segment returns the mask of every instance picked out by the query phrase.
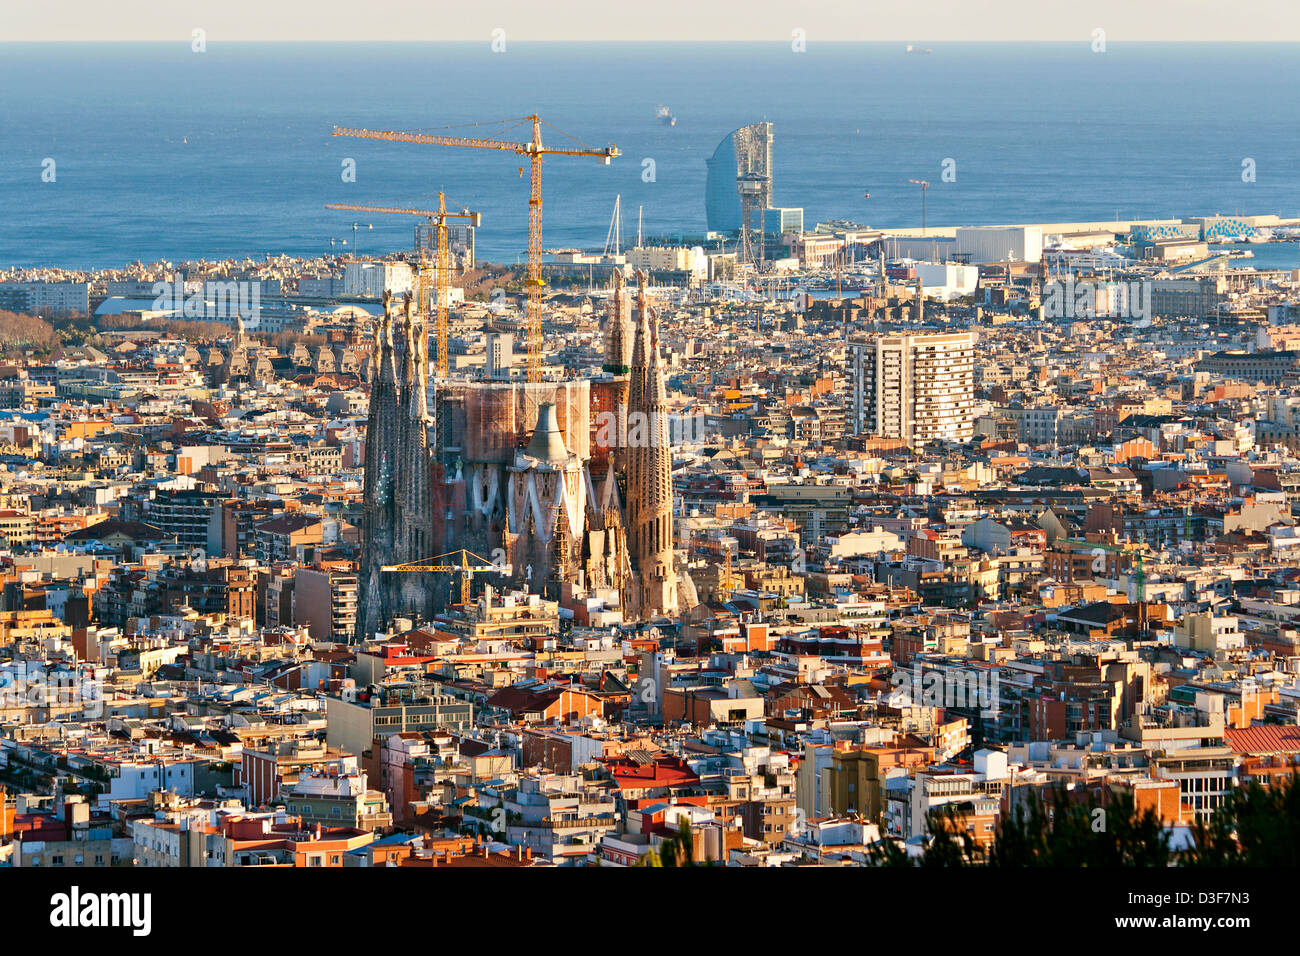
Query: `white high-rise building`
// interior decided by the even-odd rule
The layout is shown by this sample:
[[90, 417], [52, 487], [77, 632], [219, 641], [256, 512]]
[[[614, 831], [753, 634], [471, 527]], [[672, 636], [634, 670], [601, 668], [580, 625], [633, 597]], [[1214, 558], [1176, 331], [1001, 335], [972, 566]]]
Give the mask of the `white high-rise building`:
[[396, 297], [413, 290], [413, 270], [409, 264], [402, 262], [351, 262], [346, 265], [343, 280], [343, 294], [379, 298], [385, 291], [389, 291]]
[[84, 316], [89, 314], [89, 284], [85, 282], [11, 282], [0, 284], [0, 309], [31, 314], [36, 314], [46, 309], [56, 314], [79, 314]]
[[852, 357], [852, 427], [855, 434], [900, 439], [915, 447], [938, 440], [965, 441], [974, 434], [974, 336], [973, 332], [946, 334], [881, 336], [864, 345], [855, 345]]
[[513, 335], [508, 333], [491, 332], [486, 337], [485, 360], [484, 374], [487, 379], [493, 379], [510, 378], [514, 363], [513, 342]]

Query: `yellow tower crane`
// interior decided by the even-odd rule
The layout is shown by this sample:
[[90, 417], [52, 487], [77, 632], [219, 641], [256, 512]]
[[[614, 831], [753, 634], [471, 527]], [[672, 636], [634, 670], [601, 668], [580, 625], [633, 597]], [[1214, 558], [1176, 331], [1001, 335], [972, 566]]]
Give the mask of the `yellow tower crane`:
[[545, 155], [585, 156], [596, 157], [607, 165], [620, 154], [614, 143], [602, 148], [553, 149], [542, 145], [540, 128], [542, 121], [535, 113], [520, 120], [531, 123], [531, 138], [527, 143], [496, 139], [339, 127], [333, 129], [333, 136], [340, 136], [421, 144], [506, 151], [529, 157], [531, 181], [529, 204], [527, 303], [526, 322], [528, 382], [541, 381], [541, 357], [542, 346], [540, 290], [544, 283], [540, 277], [542, 226], [541, 163]]
[[[498, 565], [464, 548], [453, 552], [402, 564], [381, 566], [381, 572], [406, 573], [461, 573], [461, 604], [468, 604], [471, 596], [471, 575], [478, 573], [489, 573], [510, 574], [509, 565]], [[470, 563], [471, 558], [480, 563], [474, 564]]]
[[[447, 219], [466, 219], [477, 228], [481, 223], [481, 213], [463, 209], [459, 212], [447, 212], [444, 193], [438, 192], [438, 210], [346, 204], [326, 204], [326, 209], [363, 211], [394, 214], [424, 216], [432, 226], [436, 226], [437, 250], [434, 297], [436, 302], [436, 377], [442, 379], [448, 378], [448, 337], [447, 304], [450, 269], [447, 244]], [[428, 300], [427, 273], [423, 246], [420, 246], [417, 269], [415, 296], [417, 308], [424, 308]]]

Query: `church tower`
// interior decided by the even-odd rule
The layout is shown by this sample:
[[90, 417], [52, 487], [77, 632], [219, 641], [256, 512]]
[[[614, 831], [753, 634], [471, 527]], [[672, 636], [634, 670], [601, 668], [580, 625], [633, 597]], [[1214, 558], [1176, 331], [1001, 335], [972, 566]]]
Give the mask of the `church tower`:
[[382, 566], [410, 562], [429, 556], [432, 539], [432, 477], [428, 435], [427, 380], [427, 331], [412, 314], [412, 296], [406, 295], [400, 331], [394, 328], [390, 292], [384, 292], [384, 312], [377, 325], [371, 363], [372, 378], [365, 448], [361, 563], [359, 581], [362, 588], [355, 638], [360, 643], [386, 628], [395, 616], [430, 617], [433, 593], [423, 575], [382, 572]]
[[646, 301], [644, 274], [638, 273], [638, 316], [630, 369], [627, 435], [627, 539], [633, 574], [633, 603], [638, 617], [676, 613], [679, 605], [673, 546], [672, 454], [666, 389], [657, 338], [657, 317]]

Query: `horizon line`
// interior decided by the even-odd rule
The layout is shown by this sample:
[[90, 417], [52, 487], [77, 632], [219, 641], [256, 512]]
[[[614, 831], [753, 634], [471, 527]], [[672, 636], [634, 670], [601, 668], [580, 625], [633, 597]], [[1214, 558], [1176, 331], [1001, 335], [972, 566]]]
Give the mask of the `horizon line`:
[[[1087, 45], [1087, 38], [1002, 39], [998, 38], [952, 40], [900, 37], [887, 39], [809, 39], [809, 45], [895, 45], [901, 43], [955, 46], [968, 45]], [[511, 44], [598, 45], [636, 45], [735, 44], [788, 46], [790, 39], [730, 39], [716, 38], [694, 39], [582, 39], [520, 38], [511, 37]], [[230, 39], [218, 38], [217, 43], [331, 45], [380, 44], [399, 45], [477, 45], [490, 43], [490, 38], [482, 39], [399, 40], [370, 38], [354, 39], [294, 39], [290, 38], [258, 39], [239, 37]], [[1242, 39], [1238, 38], [1170, 39], [1141, 37], [1125, 39], [1107, 39], [1108, 46], [1137, 44], [1182, 45], [1300, 45], [1300, 39]], [[121, 38], [117, 39], [90, 38], [80, 39], [0, 39], [0, 45], [115, 45], [138, 44], [160, 45], [187, 44], [187, 37], [174, 39]]]

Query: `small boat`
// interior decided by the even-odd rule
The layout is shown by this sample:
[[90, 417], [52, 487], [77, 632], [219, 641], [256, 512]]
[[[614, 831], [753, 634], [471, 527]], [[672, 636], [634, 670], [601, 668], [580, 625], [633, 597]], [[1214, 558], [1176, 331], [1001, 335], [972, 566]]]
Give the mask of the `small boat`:
[[656, 110], [656, 118], [665, 125], [671, 126], [675, 126], [676, 121], [675, 117], [667, 106], [660, 104]]
[[910, 44], [905, 47], [905, 53], [910, 54], [931, 54], [932, 50], [929, 48], [919, 48]]

